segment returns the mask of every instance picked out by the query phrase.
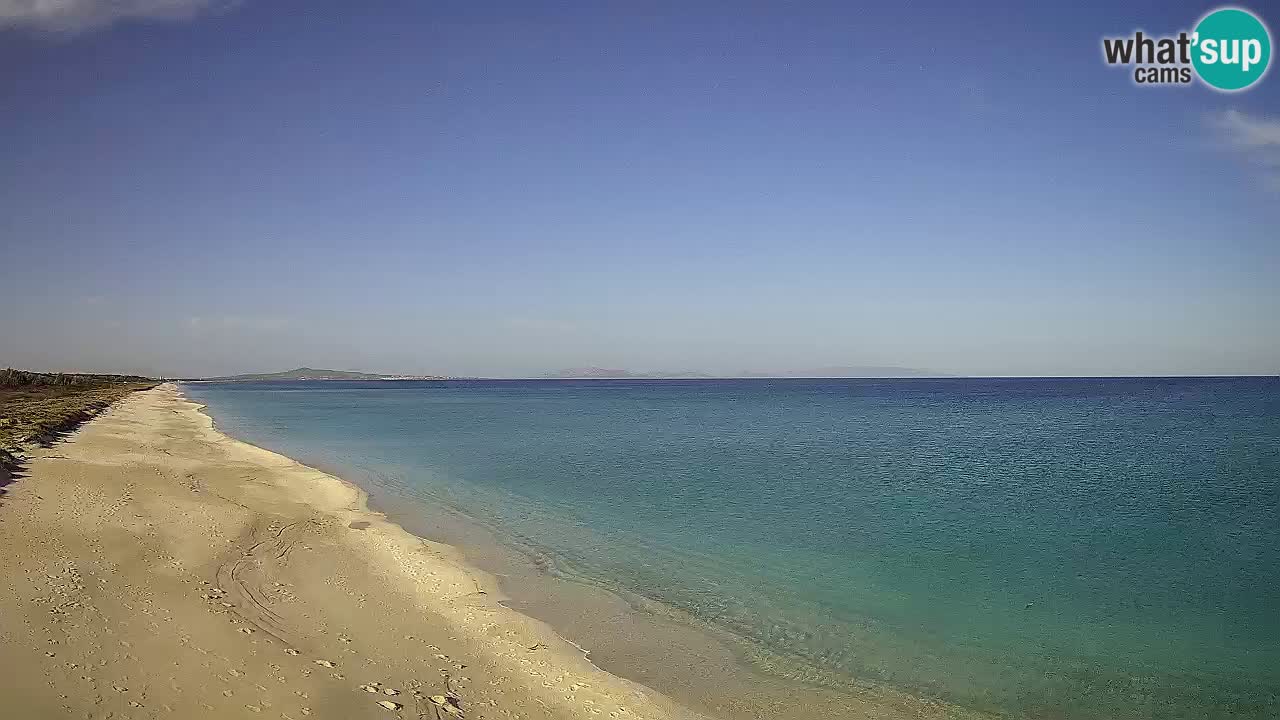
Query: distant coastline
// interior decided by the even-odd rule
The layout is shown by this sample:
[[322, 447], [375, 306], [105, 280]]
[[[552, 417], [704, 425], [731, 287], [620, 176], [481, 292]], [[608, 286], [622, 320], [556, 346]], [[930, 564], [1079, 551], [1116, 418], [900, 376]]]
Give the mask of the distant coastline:
[[1171, 375], [1106, 375], [1084, 376], [1046, 375], [1033, 376], [1017, 375], [969, 375], [940, 372], [926, 369], [892, 366], [833, 366], [781, 371], [743, 371], [736, 373], [718, 374], [695, 370], [671, 371], [638, 371], [629, 369], [590, 366], [562, 369], [536, 375], [518, 376], [497, 376], [421, 374], [373, 373], [357, 371], [319, 369], [304, 367], [279, 372], [238, 374], [227, 376], [178, 378], [184, 382], [305, 382], [328, 381], [448, 381], [493, 380], [527, 381], [540, 380], [592, 380], [609, 381], [632, 380], [787, 380], [888, 379], [1048, 379], [1081, 378], [1111, 379], [1142, 378], [1280, 377], [1275, 374]]
[[188, 381], [227, 382], [281, 381], [320, 381], [343, 380], [349, 381], [358, 380], [378, 381], [395, 380], [444, 380], [449, 378], [437, 375], [409, 375], [372, 373], [318, 369], [303, 367], [291, 370], [271, 373], [252, 373], [218, 377], [193, 379]]
[[955, 377], [949, 374], [913, 368], [890, 366], [832, 366], [795, 370], [773, 371], [756, 371], [746, 370], [731, 374], [714, 374], [696, 370], [674, 371], [653, 371], [647, 372], [596, 367], [587, 367], [562, 369], [542, 375], [539, 379], [599, 379], [603, 380], [638, 379], [741, 379], [870, 378]]
[[[581, 380], [648, 380], [671, 379], [706, 380], [744, 379], [887, 378], [945, 378], [958, 376], [928, 370], [891, 366], [836, 366], [799, 370], [777, 371], [742, 371], [738, 373], [718, 374], [695, 370], [667, 371], [639, 371], [627, 369], [590, 366], [556, 370], [544, 374], [510, 379]], [[472, 376], [465, 377], [427, 374], [374, 373], [301, 367], [281, 372], [239, 374], [227, 376], [183, 378], [188, 382], [329, 381], [413, 381], [485, 379], [503, 379]]]

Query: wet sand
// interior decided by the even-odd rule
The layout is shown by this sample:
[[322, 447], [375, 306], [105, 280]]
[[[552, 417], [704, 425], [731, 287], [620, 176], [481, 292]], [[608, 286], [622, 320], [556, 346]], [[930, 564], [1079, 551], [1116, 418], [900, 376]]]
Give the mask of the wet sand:
[[[496, 578], [505, 597], [504, 604], [551, 625], [561, 636], [590, 651], [589, 659], [603, 670], [648, 686], [707, 716], [729, 720], [764, 720], [783, 717], [799, 720], [933, 718], [955, 720], [991, 720], [989, 715], [877, 685], [824, 675], [789, 658], [751, 658], [754, 649], [739, 639], [644, 597], [623, 597], [616, 592], [549, 573], [544, 562], [509, 547], [498, 536], [469, 517], [409, 500], [378, 495], [372, 504], [411, 532], [458, 548], [467, 562]], [[760, 662], [771, 663], [777, 672], [764, 672]], [[794, 679], [811, 675], [811, 681]]]
[[658, 693], [600, 670], [546, 625], [502, 606], [493, 578], [464, 564], [453, 548], [419, 539], [365, 507], [365, 495], [353, 486], [276, 454], [225, 437], [171, 384], [119, 402], [63, 442], [36, 452], [0, 502], [0, 692], [7, 716], [26, 718], [276, 717], [281, 718], [684, 718], [698, 716]]
[[34, 452], [25, 472], [0, 502], [0, 695], [15, 717], [196, 717], [635, 718], [969, 718], [965, 711], [877, 686], [813, 687], [755, 671], [740, 661], [732, 641], [609, 592], [555, 577], [467, 519], [445, 511], [392, 505], [392, 519], [367, 507], [368, 496], [356, 486], [280, 455], [227, 437], [171, 384], [120, 402], [58, 445]]

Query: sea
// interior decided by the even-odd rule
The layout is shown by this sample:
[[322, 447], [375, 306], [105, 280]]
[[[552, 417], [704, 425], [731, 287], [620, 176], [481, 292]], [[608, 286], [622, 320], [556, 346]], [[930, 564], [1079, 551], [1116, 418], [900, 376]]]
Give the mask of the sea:
[[738, 662], [819, 691], [881, 686], [999, 717], [1073, 720], [1280, 718], [1280, 377], [1246, 378], [1097, 378], [279, 382], [185, 383], [182, 390], [206, 408], [223, 432], [336, 473], [369, 491], [378, 506], [425, 517], [446, 510], [488, 529], [502, 544], [567, 582], [614, 593], [735, 642]]

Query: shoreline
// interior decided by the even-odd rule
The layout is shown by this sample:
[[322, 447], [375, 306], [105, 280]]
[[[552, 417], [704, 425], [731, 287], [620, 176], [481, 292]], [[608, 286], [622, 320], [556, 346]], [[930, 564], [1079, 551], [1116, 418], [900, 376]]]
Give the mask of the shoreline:
[[[584, 651], [593, 665], [608, 673], [650, 688], [697, 712], [717, 720], [761, 720], [778, 717], [779, 707], [798, 720], [826, 720], [830, 718], [947, 718], [951, 720], [991, 720], [991, 715], [880, 685], [850, 681], [839, 687], [800, 660], [778, 655], [749, 655], [762, 650], [744, 639], [646, 596], [625, 594], [582, 577], [549, 572], [528, 551], [511, 546], [493, 530], [455, 509], [446, 512], [453, 517], [442, 521], [439, 509], [428, 520], [411, 513], [423, 506], [415, 503], [385, 503], [374, 498], [371, 505], [414, 535], [455, 547], [467, 564], [495, 578], [507, 607], [547, 625], [569, 644]], [[796, 678], [796, 674], [814, 673], [812, 681]], [[777, 675], [761, 668], [776, 667]]]
[[0, 692], [22, 717], [100, 717], [245, 716], [303, 717], [694, 718], [699, 715], [644, 686], [607, 674], [544, 624], [503, 606], [495, 580], [463, 562], [455, 548], [418, 538], [365, 505], [367, 494], [354, 484], [220, 433], [209, 416], [170, 383], [116, 403], [61, 444], [31, 455], [25, 472], [0, 505], [0, 541], [12, 550], [0, 558], [0, 614], [7, 618], [0, 640]]
[[[383, 487], [375, 494], [348, 476], [359, 476], [359, 471], [334, 467], [310, 460], [304, 467], [315, 468], [361, 493], [369, 507], [412, 536], [451, 547], [471, 571], [485, 575], [494, 585], [503, 605], [522, 616], [544, 624], [600, 670], [659, 693], [708, 718], [773, 718], [783, 706], [798, 719], [839, 717], [987, 719], [989, 714], [878, 684], [834, 677], [797, 659], [775, 655], [728, 630], [711, 626], [659, 601], [599, 584], [587, 577], [561, 574], [532, 547], [520, 546], [489, 525], [445, 503], [407, 497]], [[220, 430], [205, 406], [200, 408], [217, 432], [254, 447], [258, 446]], [[789, 674], [769, 672], [765, 667], [800, 670]]]
[[[270, 716], [301, 720], [305, 717], [551, 718], [773, 718], [917, 718], [978, 717], [976, 713], [886, 688], [867, 686], [836, 692], [750, 671], [728, 646], [701, 629], [639, 609], [609, 590], [549, 575], [491, 535], [485, 543], [453, 508], [427, 515], [390, 503], [370, 508], [368, 491], [356, 483], [222, 433], [205, 407], [170, 384], [132, 395], [104, 411], [56, 446], [31, 453], [25, 472], [0, 502], [0, 541], [14, 551], [0, 556], [0, 658], [0, 691], [23, 717], [155, 717]], [[439, 521], [450, 512], [458, 523]]]

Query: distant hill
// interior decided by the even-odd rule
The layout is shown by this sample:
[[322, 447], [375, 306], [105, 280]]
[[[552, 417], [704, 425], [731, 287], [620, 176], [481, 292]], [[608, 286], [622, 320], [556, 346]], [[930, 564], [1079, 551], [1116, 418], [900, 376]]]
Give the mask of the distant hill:
[[281, 372], [245, 374], [211, 378], [205, 380], [230, 382], [241, 381], [252, 381], [309, 380], [313, 381], [328, 380], [427, 380], [446, 379], [442, 376], [429, 375], [417, 376], [386, 374], [376, 374], [359, 372], [318, 369], [303, 367]]
[[924, 377], [950, 377], [950, 375], [927, 370], [893, 366], [830, 366], [809, 369], [793, 370], [777, 372], [767, 372], [751, 371], [742, 373], [742, 377], [773, 378], [901, 378]]
[[809, 369], [780, 371], [745, 371], [737, 375], [715, 375], [698, 371], [664, 371], [640, 372], [623, 369], [592, 367], [561, 369], [541, 376], [548, 379], [703, 379], [733, 377], [752, 378], [900, 378], [923, 377], [949, 377], [945, 374], [926, 370], [892, 366], [830, 366]]
[[[948, 377], [944, 374], [919, 369], [891, 366], [834, 366], [776, 372], [766, 371], [745, 371], [738, 375], [719, 375], [693, 370], [667, 371], [637, 371], [625, 369], [589, 366], [556, 370], [539, 376], [544, 379], [637, 379], [708, 379], [728, 377], [759, 378], [881, 378]], [[220, 382], [279, 381], [394, 380], [437, 380], [450, 379], [445, 376], [381, 374], [302, 367], [287, 371], [271, 373], [254, 373], [201, 379]]]
[[703, 379], [715, 377], [705, 373], [694, 371], [667, 371], [639, 372], [622, 369], [613, 369], [593, 367], [562, 369], [546, 374], [541, 377], [548, 379]]

